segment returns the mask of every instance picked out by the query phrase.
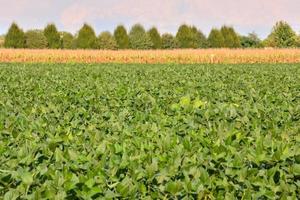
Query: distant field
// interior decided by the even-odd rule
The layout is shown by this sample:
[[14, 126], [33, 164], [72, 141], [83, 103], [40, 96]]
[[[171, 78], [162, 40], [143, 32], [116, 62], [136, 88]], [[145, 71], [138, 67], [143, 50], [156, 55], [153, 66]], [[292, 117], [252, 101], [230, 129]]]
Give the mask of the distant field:
[[[7, 199], [203, 199], [300, 199], [300, 64], [255, 65], [179, 65], [175, 64], [155, 65], [129, 64], [23, 64], [0, 64], [0, 195]], [[18, 51], [4, 50], [1, 55], [2, 61], [22, 61], [26, 56], [26, 61], [49, 61], [54, 61], [58, 59], [62, 61], [100, 62], [117, 60], [122, 62], [122, 56], [134, 54], [127, 52], [73, 51]], [[145, 62], [138, 54], [148, 58], [161, 59], [165, 62], [184, 60], [178, 51], [138, 52], [133, 61]], [[240, 51], [183, 51], [186, 57], [203, 57], [202, 52], [219, 54], [228, 58], [227, 62]], [[284, 59], [283, 54], [299, 57], [299, 51], [290, 51], [282, 50], [276, 61], [290, 61], [288, 56]], [[273, 55], [274, 51], [247, 51], [251, 53], [258, 52], [258, 59], [263, 55]], [[236, 61], [244, 61], [246, 54], [242, 54]], [[112, 56], [112, 60], [100, 60], [108, 55]], [[173, 55], [166, 59], [165, 54]], [[7, 59], [4, 55], [11, 55]]]
[[195, 50], [143, 50], [145, 51], [137, 50], [104, 51], [102, 50], [26, 50], [0, 49], [0, 62], [6, 62], [47, 63], [124, 63], [183, 63], [187, 64], [196, 63], [210, 63], [217, 64], [215, 63], [231, 64], [254, 63], [300, 63], [300, 49], [244, 49], [246, 50], [238, 49], [217, 49]]

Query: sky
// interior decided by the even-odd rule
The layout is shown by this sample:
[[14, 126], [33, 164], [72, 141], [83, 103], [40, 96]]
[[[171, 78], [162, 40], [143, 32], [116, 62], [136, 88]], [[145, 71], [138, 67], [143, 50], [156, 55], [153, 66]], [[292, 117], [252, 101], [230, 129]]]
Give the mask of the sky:
[[113, 31], [116, 26], [120, 24], [124, 25], [129, 29], [134, 23], [142, 23], [147, 29], [155, 26], [162, 32], [176, 33], [178, 26], [184, 23], [195, 25], [206, 34], [210, 33], [211, 28], [218, 28], [225, 24], [232, 26], [241, 34], [245, 34], [255, 31], [262, 38], [267, 37], [276, 21], [283, 20], [288, 22], [298, 34], [300, 31], [300, 0], [0, 0], [0, 34], [6, 33], [10, 25], [14, 20], [23, 30], [43, 28], [49, 23], [55, 23], [60, 31], [68, 31], [74, 34], [78, 31], [85, 22], [93, 26], [97, 34], [103, 31]]

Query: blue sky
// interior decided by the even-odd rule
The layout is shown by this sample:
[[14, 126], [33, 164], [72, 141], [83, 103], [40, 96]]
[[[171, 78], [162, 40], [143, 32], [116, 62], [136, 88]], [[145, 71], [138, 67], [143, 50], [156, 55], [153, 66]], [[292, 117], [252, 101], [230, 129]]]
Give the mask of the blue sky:
[[46, 24], [51, 22], [56, 24], [59, 29], [76, 33], [85, 21], [94, 27], [97, 33], [108, 30], [112, 32], [116, 25], [123, 24], [128, 28], [138, 22], [149, 28], [154, 25], [162, 32], [166, 32], [175, 33], [179, 25], [183, 23], [191, 24], [195, 25], [207, 35], [212, 27], [219, 27], [224, 24], [234, 26], [239, 33], [244, 34], [254, 31], [261, 37], [266, 37], [270, 31], [275, 22], [279, 20], [284, 20], [291, 24], [296, 32], [300, 33], [300, 4], [299, 0], [83, 0], [0, 0], [0, 35], [6, 32], [12, 21], [16, 22], [25, 30], [33, 28], [43, 28]]

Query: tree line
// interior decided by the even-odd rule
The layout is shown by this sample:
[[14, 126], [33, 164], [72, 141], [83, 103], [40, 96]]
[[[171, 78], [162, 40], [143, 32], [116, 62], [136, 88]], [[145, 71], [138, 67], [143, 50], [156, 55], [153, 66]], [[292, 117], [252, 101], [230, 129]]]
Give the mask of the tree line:
[[300, 38], [286, 21], [279, 21], [274, 26], [272, 31], [266, 39], [262, 40], [254, 33], [250, 33], [246, 36], [242, 36], [235, 31], [233, 27], [224, 25], [219, 29], [213, 28], [208, 36], [194, 26], [184, 24], [179, 27], [175, 36], [169, 33], [160, 34], [158, 30], [154, 27], [147, 31], [141, 24], [134, 24], [128, 32], [123, 25], [117, 26], [113, 33], [106, 31], [97, 36], [93, 28], [89, 25], [85, 23], [81, 29], [74, 35], [68, 32], [59, 32], [54, 24], [49, 24], [42, 30], [29, 30], [25, 32], [15, 23], [13, 22], [4, 38], [3, 45], [6, 48], [53, 49], [109, 49], [113, 50], [118, 49], [165, 49], [190, 48], [194, 49], [205, 48], [251, 48], [274, 47], [284, 48], [295, 47], [300, 47]]

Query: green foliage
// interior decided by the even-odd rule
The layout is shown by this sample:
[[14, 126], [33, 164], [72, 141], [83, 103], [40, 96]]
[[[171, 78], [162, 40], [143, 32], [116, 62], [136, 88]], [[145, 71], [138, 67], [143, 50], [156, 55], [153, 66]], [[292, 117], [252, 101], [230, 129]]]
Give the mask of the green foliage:
[[165, 49], [175, 49], [179, 47], [178, 43], [176, 39], [172, 34], [166, 33], [164, 34], [163, 34], [161, 38], [162, 42], [162, 48]]
[[221, 28], [221, 32], [223, 36], [224, 40], [224, 47], [231, 48], [236, 48], [241, 47], [240, 40], [234, 29], [232, 27], [224, 26]]
[[5, 37], [4, 44], [5, 47], [8, 48], [24, 48], [25, 44], [25, 36], [23, 30], [19, 28], [17, 24], [13, 22], [9, 29]]
[[271, 33], [268, 37], [264, 42], [265, 46], [274, 47], [285, 48], [290, 47], [294, 47], [296, 46], [297, 36], [296, 34], [288, 23], [283, 21], [278, 21], [273, 28]]
[[0, 48], [3, 48], [4, 46], [5, 36], [2, 36], [1, 34], [0, 39]]
[[43, 31], [41, 30], [30, 30], [25, 33], [25, 47], [31, 49], [43, 49], [47, 48], [47, 43], [48, 45], [47, 38], [45, 36]]
[[248, 36], [241, 36], [240, 39], [241, 46], [244, 48], [257, 48], [262, 47], [261, 41], [257, 35], [257, 34], [253, 32], [254, 33], [249, 33]]
[[185, 24], [180, 26], [176, 35], [176, 38], [179, 44], [179, 47], [182, 48], [206, 48], [207, 46], [207, 44], [205, 36], [202, 32], [197, 30], [197, 28], [193, 26], [192, 26], [185, 25]]
[[98, 40], [98, 45], [100, 49], [110, 49], [112, 50], [117, 49], [118, 46], [116, 41], [115, 39], [110, 32], [103, 32], [99, 35]]
[[153, 44], [153, 48], [156, 49], [161, 49], [162, 47], [162, 42], [161, 37], [157, 29], [158, 28], [152, 27], [154, 28], [151, 28], [148, 32], [149, 37], [150, 35], [151, 41]]
[[209, 47], [214, 48], [218, 48], [225, 47], [224, 38], [221, 32], [217, 29], [213, 28], [210, 33], [208, 39]]
[[60, 33], [61, 41], [61, 47], [64, 49], [74, 49], [75, 47], [75, 42], [74, 37], [71, 33], [67, 32], [62, 32]]
[[114, 37], [117, 43], [119, 49], [128, 49], [129, 47], [129, 39], [126, 29], [123, 25], [119, 25], [115, 30], [114, 33]]
[[76, 40], [76, 47], [80, 49], [90, 49], [97, 48], [97, 38], [95, 33], [93, 29], [90, 25], [86, 24], [84, 24], [82, 28], [79, 30], [77, 39]]
[[57, 64], [0, 64], [1, 72], [0, 84], [3, 89], [0, 94], [0, 183], [0, 196], [6, 199], [245, 199], [299, 199], [300, 151], [300, 111], [299, 84], [300, 64], [284, 65], [140, 65], [123, 65], [111, 64], [101, 65]]
[[59, 32], [57, 30], [56, 26], [53, 24], [49, 24], [45, 27], [44, 32], [44, 34], [47, 39], [47, 43], [48, 43], [47, 47], [51, 49], [56, 49], [61, 48], [61, 40]]
[[205, 35], [199, 30], [194, 26], [192, 28], [191, 26], [192, 38], [193, 38], [192, 41], [193, 44], [192, 45], [193, 48], [206, 48], [208, 47], [208, 43]]
[[299, 47], [300, 47], [300, 35], [298, 35], [296, 41], [296, 46]]
[[130, 31], [129, 36], [130, 47], [133, 49], [151, 49], [153, 46], [153, 44], [150, 37], [145, 31], [145, 30], [142, 25], [138, 24], [137, 24], [133, 26]]

